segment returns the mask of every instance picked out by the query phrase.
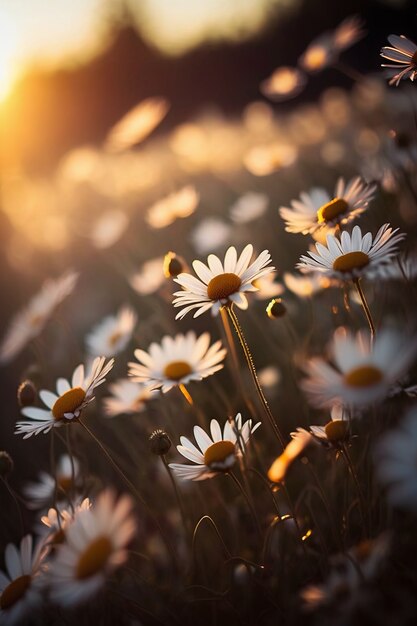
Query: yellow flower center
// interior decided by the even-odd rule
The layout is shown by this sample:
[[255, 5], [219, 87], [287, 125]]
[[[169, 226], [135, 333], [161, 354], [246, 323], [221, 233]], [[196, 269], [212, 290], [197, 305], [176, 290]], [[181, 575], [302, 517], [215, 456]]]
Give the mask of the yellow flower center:
[[337, 218], [347, 212], [349, 208], [348, 203], [344, 199], [336, 197], [327, 203], [320, 207], [320, 208], [317, 212], [317, 219], [319, 223], [326, 223], [331, 221]]
[[24, 596], [31, 583], [31, 575], [24, 575], [19, 577], [10, 583], [4, 590], [0, 597], [0, 608], [3, 610], [10, 608], [12, 606]]
[[183, 361], [176, 361], [169, 363], [165, 366], [164, 370], [164, 374], [167, 378], [171, 380], [178, 381], [188, 375], [192, 372], [192, 368], [187, 362]]
[[54, 404], [52, 408], [52, 415], [56, 421], [63, 419], [66, 413], [72, 413], [81, 405], [85, 398], [85, 391], [80, 387], [75, 387], [67, 391], [58, 398]]
[[213, 465], [220, 464], [224, 463], [230, 456], [235, 454], [235, 444], [230, 441], [226, 441], [217, 442], [208, 447], [204, 454], [204, 459], [205, 465], [209, 467]]
[[328, 439], [331, 443], [344, 442], [348, 437], [348, 422], [341, 420], [333, 420], [328, 423], [325, 427], [325, 433]]
[[57, 484], [59, 488], [65, 492], [69, 492], [72, 487], [73, 483], [72, 478], [71, 476], [62, 476], [57, 478]]
[[111, 348], [114, 348], [119, 341], [123, 336], [123, 334], [121, 331], [117, 330], [110, 335], [108, 339], [108, 343]]
[[366, 388], [377, 384], [382, 381], [383, 375], [380, 369], [372, 365], [364, 365], [353, 369], [345, 374], [344, 377], [345, 383], [349, 386], [357, 388]]
[[226, 299], [238, 290], [241, 285], [241, 281], [240, 277], [233, 273], [223, 273], [211, 279], [207, 287], [207, 293], [209, 298], [214, 301]]
[[76, 578], [81, 579], [85, 579], [94, 575], [105, 567], [109, 558], [113, 551], [113, 547], [111, 541], [106, 537], [100, 537], [91, 542], [81, 555], [76, 566]]
[[309, 49], [306, 54], [304, 61], [305, 66], [310, 69], [319, 69], [324, 66], [326, 59], [326, 52], [324, 48], [319, 46], [317, 46]]
[[335, 259], [333, 263], [333, 270], [341, 272], [349, 272], [355, 269], [361, 269], [369, 264], [369, 256], [365, 253], [361, 251], [354, 251], [340, 256]]

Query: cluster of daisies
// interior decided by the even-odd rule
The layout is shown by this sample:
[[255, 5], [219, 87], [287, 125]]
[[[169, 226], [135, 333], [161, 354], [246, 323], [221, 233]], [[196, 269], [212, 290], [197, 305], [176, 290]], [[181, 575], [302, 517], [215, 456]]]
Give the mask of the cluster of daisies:
[[[101, 445], [133, 493], [117, 497], [110, 488], [92, 495], [87, 488], [81, 459], [73, 455], [69, 443], [73, 427], [85, 427], [95, 399], [105, 417], [145, 413], [152, 401], [166, 402], [166, 395], [176, 389], [193, 406], [189, 386], [221, 372], [229, 355], [236, 361], [228, 319], [232, 320], [266, 418], [279, 442], [269, 466], [258, 473], [272, 493], [284, 486], [294, 463], [311, 448], [333, 451], [346, 461], [346, 471], [359, 483], [349, 452], [355, 433], [355, 424], [385, 400], [401, 396], [411, 400], [417, 391], [409, 375], [417, 353], [417, 341], [411, 332], [400, 332], [388, 324], [376, 324], [366, 297], [367, 286], [393, 278], [414, 279], [415, 263], [406, 264], [400, 254], [405, 234], [386, 222], [374, 233], [352, 223], [371, 211], [380, 188], [360, 174], [348, 180], [340, 177], [333, 188], [313, 187], [278, 209], [288, 233], [309, 237], [309, 243], [296, 266], [298, 273], [285, 273], [279, 284], [269, 250], [257, 253], [250, 242], [240, 251], [230, 245], [222, 258], [210, 253], [205, 263], [200, 260], [187, 261], [171, 252], [148, 262], [149, 279], [140, 274], [131, 278], [131, 286], [141, 293], [151, 293], [168, 277], [179, 286], [171, 299], [176, 321], [209, 313], [223, 323], [228, 349], [206, 331], [168, 334], [146, 347], [136, 333], [141, 324], [134, 307], [126, 305], [100, 321], [85, 336], [86, 362], [77, 365], [70, 378], [58, 377], [54, 392], [43, 388], [38, 392], [25, 382], [20, 393], [22, 419], [17, 421], [15, 433], [26, 439], [41, 434], [60, 437], [69, 449], [48, 472], [43, 471], [23, 488], [23, 499], [28, 508], [40, 514], [35, 536], [25, 534], [19, 547], [9, 543], [5, 551], [5, 571], [0, 573], [0, 623], [19, 624], [32, 609], [46, 601], [65, 608], [85, 603], [103, 587], [111, 574], [127, 562], [138, 527], [135, 507], [144, 505], [135, 486]], [[299, 426], [285, 438], [261, 389], [266, 376], [258, 375], [236, 312], [247, 311], [252, 299], [271, 300], [266, 309], [269, 317], [281, 317], [286, 311], [278, 297], [286, 287], [301, 298], [309, 298], [330, 287], [343, 291], [347, 309], [352, 298], [363, 308], [363, 328], [355, 332], [343, 325], [334, 330], [322, 355], [311, 356], [304, 352], [300, 387], [311, 407], [327, 414], [326, 423]], [[167, 462], [172, 442], [164, 431], [155, 431], [150, 439], [154, 452], [162, 457], [178, 498], [177, 481], [199, 482], [223, 476], [231, 476], [242, 491], [253, 514], [252, 496], [235, 476], [259, 461], [253, 453], [252, 438], [262, 423], [239, 413], [208, 421], [204, 409], [199, 416], [204, 423], [191, 427], [193, 438], [179, 434], [176, 449], [186, 462]], [[376, 475], [390, 506], [417, 511], [415, 451], [417, 447], [417, 408], [412, 403], [396, 425], [377, 437], [371, 453]], [[307, 585], [299, 594], [306, 609], [311, 610], [330, 605], [344, 590], [343, 611], [364, 582], [373, 579], [389, 551], [389, 535], [381, 534], [365, 544], [353, 545], [338, 555], [339, 564], [321, 584]], [[58, 315], [59, 307], [78, 286], [79, 274], [72, 271], [46, 283], [11, 323], [0, 346], [0, 362], [9, 363], [43, 332], [49, 321]], [[311, 74], [337, 62], [340, 53], [364, 36], [362, 23], [356, 18], [348, 18], [333, 33], [325, 33], [307, 48], [298, 65]], [[145, 221], [158, 230], [194, 213], [201, 197], [193, 186], [187, 186], [150, 208]], [[417, 46], [404, 37], [391, 36], [381, 54], [390, 61], [391, 83], [398, 85], [402, 78], [417, 77]], [[261, 87], [267, 96], [277, 100], [299, 93], [305, 81], [300, 70], [281, 68]], [[235, 224], [245, 224], [266, 211], [268, 196], [249, 192], [232, 206], [230, 214]], [[106, 383], [134, 342], [133, 358], [126, 363], [126, 375]], [[113, 150], [120, 150], [126, 141], [123, 125], [109, 140]], [[298, 541], [307, 542], [309, 534], [302, 535], [295, 510], [290, 511]], [[359, 486], [358, 498], [365, 534], [369, 532], [363, 496]], [[107, 389], [104, 396], [96, 399], [98, 387]], [[286, 519], [282, 513], [272, 523]]]

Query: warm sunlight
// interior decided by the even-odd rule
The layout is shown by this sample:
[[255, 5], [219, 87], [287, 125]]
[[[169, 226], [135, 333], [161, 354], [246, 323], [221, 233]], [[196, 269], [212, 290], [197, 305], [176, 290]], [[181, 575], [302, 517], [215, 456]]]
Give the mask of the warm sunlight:
[[0, 101], [8, 94], [17, 74], [17, 66], [16, 55], [19, 45], [19, 39], [18, 32], [14, 24], [0, 8]]

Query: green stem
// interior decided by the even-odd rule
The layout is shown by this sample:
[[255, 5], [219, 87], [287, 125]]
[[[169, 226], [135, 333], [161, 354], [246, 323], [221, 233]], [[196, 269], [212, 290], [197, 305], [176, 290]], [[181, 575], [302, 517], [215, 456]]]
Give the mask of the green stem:
[[375, 326], [373, 320], [372, 315], [366, 300], [364, 293], [360, 284], [360, 280], [361, 279], [357, 278], [353, 281], [354, 283], [361, 301], [362, 306], [369, 326], [371, 335], [371, 340], [373, 340], [375, 336]]

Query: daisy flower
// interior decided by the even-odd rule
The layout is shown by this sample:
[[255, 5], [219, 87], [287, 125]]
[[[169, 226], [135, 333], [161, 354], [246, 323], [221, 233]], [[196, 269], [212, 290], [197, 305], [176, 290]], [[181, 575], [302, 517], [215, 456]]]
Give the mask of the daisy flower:
[[171, 224], [178, 218], [185, 218], [194, 213], [198, 205], [200, 197], [195, 187], [188, 185], [180, 190], [171, 194], [155, 203], [147, 212], [146, 220], [151, 227], [155, 229], [163, 228]]
[[262, 82], [260, 86], [260, 91], [268, 98], [276, 102], [278, 102], [293, 98], [299, 94], [303, 89], [307, 81], [306, 77], [303, 72], [296, 68], [285, 66], [281, 66], [276, 69], [269, 78]]
[[31, 535], [26, 535], [21, 541], [19, 551], [11, 542], [6, 546], [5, 557], [6, 572], [0, 571], [0, 624], [11, 626], [21, 624], [27, 614], [35, 607], [41, 604], [42, 598], [39, 588], [36, 583], [40, 573], [40, 569], [47, 552], [44, 547], [43, 542], [39, 542], [37, 547], [33, 548], [33, 540]]
[[150, 295], [157, 291], [165, 281], [163, 270], [164, 257], [157, 257], [144, 263], [139, 271], [132, 275], [129, 279], [129, 283], [134, 290], [141, 295]]
[[89, 498], [85, 498], [77, 503], [73, 503], [71, 508], [50, 508], [47, 513], [48, 514], [41, 517], [41, 532], [47, 531], [48, 538], [47, 540], [49, 544], [54, 543], [52, 544], [62, 543], [65, 538], [65, 531], [73, 521], [80, 510], [87, 510], [91, 508], [92, 504]]
[[325, 446], [333, 446], [338, 447], [349, 439], [349, 417], [345, 409], [340, 405], [334, 405], [331, 410], [331, 419], [326, 425], [322, 426], [313, 425], [308, 429], [317, 441]]
[[286, 287], [296, 295], [301, 298], [311, 297], [317, 293], [329, 287], [330, 285], [330, 281], [324, 277], [318, 274], [312, 274], [308, 276], [293, 274], [287, 272], [282, 276]]
[[[23, 494], [27, 501], [28, 508], [33, 509], [40, 509], [52, 502], [55, 491], [55, 478], [45, 471], [41, 471], [38, 476], [38, 482], [30, 482], [25, 485], [23, 489]], [[58, 498], [67, 497], [70, 490], [77, 485], [80, 474], [80, 468], [79, 461], [73, 456], [74, 477], [72, 471], [71, 458], [67, 455], [62, 455], [59, 460], [56, 466], [56, 481], [58, 489], [57, 494]]]
[[6, 363], [13, 359], [23, 348], [28, 342], [40, 334], [49, 319], [58, 305], [67, 297], [71, 294], [75, 287], [78, 278], [78, 274], [74, 272], [68, 272], [54, 280], [50, 279], [46, 280], [41, 289], [30, 301], [26, 308], [15, 315], [9, 326], [5, 336], [0, 346], [0, 363]]
[[197, 309], [193, 317], [197, 317], [206, 311], [211, 309], [213, 315], [217, 315], [221, 307], [229, 303], [235, 304], [242, 309], [247, 309], [248, 303], [245, 292], [258, 291], [253, 282], [276, 269], [268, 265], [271, 257], [268, 251], [264, 250], [253, 263], [249, 263], [253, 253], [253, 246], [248, 243], [238, 259], [236, 249], [232, 246], [226, 252], [223, 265], [218, 257], [212, 254], [207, 258], [208, 266], [197, 260], [193, 261], [193, 266], [198, 278], [186, 273], [181, 273], [175, 280], [183, 289], [174, 293], [175, 298], [173, 302], [174, 307], [185, 307], [177, 314], [176, 319], [182, 319], [190, 310]]
[[253, 426], [251, 418], [243, 423], [240, 413], [235, 416], [234, 423], [226, 421], [222, 432], [219, 422], [213, 418], [210, 423], [210, 431], [211, 437], [199, 426], [194, 426], [194, 435], [198, 448], [186, 437], [180, 437], [181, 445], [176, 446], [181, 455], [195, 464], [193, 465], [172, 463], [168, 465], [180, 479], [198, 481], [212, 478], [220, 473], [229, 471], [233, 466], [237, 457], [247, 445], [251, 436], [260, 425], [260, 421]]
[[250, 222], [262, 216], [267, 209], [269, 201], [268, 196], [265, 194], [257, 192], [248, 192], [239, 197], [238, 199], [231, 207], [229, 210], [230, 217], [235, 223], [242, 224]]
[[231, 226], [221, 219], [208, 217], [202, 220], [192, 232], [191, 237], [192, 243], [196, 251], [200, 254], [205, 254], [214, 249], [218, 249], [227, 243], [230, 239], [232, 232]]
[[401, 80], [409, 78], [414, 81], [417, 76], [417, 45], [402, 34], [401, 36], [391, 34], [387, 39], [392, 46], [386, 46], [382, 48], [380, 53], [383, 58], [393, 62], [389, 64], [382, 64], [382, 67], [390, 68], [392, 75], [389, 82], [390, 85], [398, 86]]
[[357, 42], [365, 37], [366, 33], [362, 19], [357, 15], [346, 17], [333, 32], [333, 44], [338, 51], [342, 51], [347, 49]]
[[80, 364], [74, 371], [71, 382], [63, 378], [59, 378], [56, 386], [57, 394], [46, 390], [39, 391], [39, 397], [49, 410], [33, 407], [24, 407], [21, 412], [23, 416], [28, 417], [32, 421], [17, 421], [15, 434], [23, 434], [25, 439], [42, 432], [46, 434], [54, 427], [59, 427], [71, 421], [80, 417], [82, 410], [95, 398], [93, 394], [96, 387], [104, 383], [107, 375], [113, 367], [114, 359], [105, 363], [105, 357], [97, 357], [93, 362], [89, 375], [85, 376], [84, 365]]
[[155, 389], [160, 388], [165, 393], [175, 386], [185, 385], [194, 380], [201, 380], [224, 368], [222, 362], [226, 355], [226, 349], [222, 348], [221, 340], [216, 342], [210, 346], [210, 333], [204, 333], [197, 338], [193, 331], [189, 331], [186, 335], [178, 334], [174, 337], [164, 336], [160, 344], [152, 343], [148, 352], [140, 349], [135, 350], [134, 354], [139, 363], [129, 362], [129, 374], [135, 382], [143, 384], [149, 389]]
[[393, 230], [389, 224], [384, 224], [373, 239], [372, 234], [368, 232], [363, 236], [359, 226], [354, 227], [351, 235], [344, 230], [341, 234], [340, 239], [329, 233], [326, 238], [327, 247], [319, 243], [315, 245], [317, 252], [308, 252], [309, 256], [302, 255], [297, 267], [302, 273], [315, 272], [323, 274], [327, 277], [345, 281], [354, 280], [364, 276], [374, 277], [380, 274], [383, 269], [398, 253], [398, 244], [406, 237], [403, 233], [396, 234], [399, 229]]
[[135, 534], [136, 524], [132, 515], [133, 502], [129, 496], [122, 496], [117, 501], [112, 491], [105, 491], [99, 495], [93, 507], [79, 510], [74, 519], [65, 532], [65, 542], [58, 547], [56, 557], [50, 567], [49, 576], [51, 599], [62, 606], [73, 606], [86, 601], [95, 594], [104, 584], [108, 575], [127, 560], [127, 546]]
[[119, 379], [114, 383], [109, 385], [109, 389], [112, 395], [103, 399], [103, 405], [106, 417], [113, 417], [122, 414], [135, 414], [143, 412], [146, 408], [147, 402], [152, 396], [152, 393], [145, 384], [134, 382], [130, 379]]
[[322, 227], [332, 228], [338, 225], [347, 223], [365, 211], [375, 195], [376, 185], [365, 183], [359, 176], [346, 183], [342, 177], [337, 182], [333, 196], [329, 195], [327, 191], [321, 188], [312, 188], [309, 193], [301, 192], [300, 199], [291, 201], [291, 208], [281, 207], [279, 211], [282, 218], [286, 223], [286, 232], [309, 234]]
[[116, 355], [125, 349], [130, 340], [137, 321], [137, 316], [131, 307], [126, 306], [121, 308], [117, 315], [105, 317], [91, 332], [86, 338], [86, 342], [89, 353], [94, 356], [101, 355], [108, 357]]
[[254, 295], [256, 299], [260, 300], [264, 300], [268, 299], [282, 295], [284, 291], [284, 287], [279, 283], [275, 282], [275, 275], [271, 273], [265, 275], [260, 278], [252, 282], [253, 286], [257, 288], [257, 290]]
[[368, 332], [360, 331], [355, 335], [342, 326], [335, 331], [329, 352], [333, 363], [329, 363], [321, 358], [312, 358], [306, 367], [307, 378], [300, 384], [314, 405], [320, 407], [331, 407], [336, 404], [354, 407], [368, 406], [383, 399], [395, 384], [405, 373], [413, 360], [416, 349], [415, 341], [411, 342], [408, 337], [402, 336], [393, 330], [382, 329], [371, 343]]
[[395, 430], [388, 431], [377, 443], [375, 453], [376, 473], [380, 482], [387, 487], [387, 499], [395, 507], [413, 511], [417, 511], [417, 469], [415, 461], [417, 457], [417, 407], [411, 407]]

